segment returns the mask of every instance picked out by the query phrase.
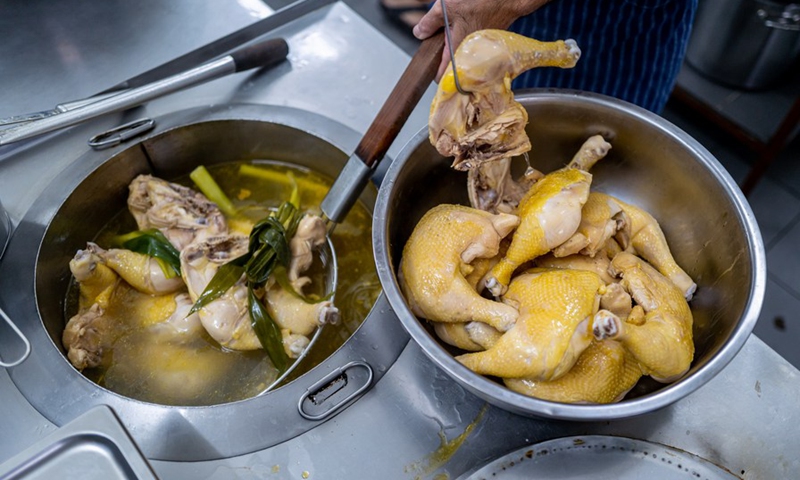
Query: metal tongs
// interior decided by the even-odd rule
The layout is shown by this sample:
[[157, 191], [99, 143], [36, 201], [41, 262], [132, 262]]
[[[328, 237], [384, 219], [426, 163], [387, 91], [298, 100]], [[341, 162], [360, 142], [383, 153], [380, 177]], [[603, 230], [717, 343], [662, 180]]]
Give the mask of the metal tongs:
[[231, 74], [255, 68], [272, 66], [284, 60], [288, 54], [288, 46], [285, 40], [279, 38], [264, 41], [243, 47], [225, 56], [161, 80], [135, 88], [111, 92], [87, 99], [63, 103], [50, 110], [26, 114], [0, 119], [0, 127], [7, 127], [0, 131], [0, 146], [8, 144], [77, 124], [104, 114], [123, 110], [143, 104], [161, 96]]

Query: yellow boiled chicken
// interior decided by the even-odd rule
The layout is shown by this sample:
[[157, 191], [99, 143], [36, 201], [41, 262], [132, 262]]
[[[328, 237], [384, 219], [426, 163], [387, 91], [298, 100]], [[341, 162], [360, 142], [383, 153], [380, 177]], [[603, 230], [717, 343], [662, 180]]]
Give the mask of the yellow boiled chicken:
[[129, 185], [128, 207], [135, 219], [140, 230], [158, 228], [176, 248], [180, 251], [193, 242], [228, 233], [228, 227], [224, 216], [215, 203], [208, 200], [204, 195], [189, 188], [148, 175], [139, 175]]
[[153, 327], [171, 341], [198, 337], [202, 331], [196, 315], [187, 316], [191, 303], [186, 293], [158, 295], [146, 295], [122, 281], [116, 273], [106, 266], [103, 259], [90, 249], [79, 251], [70, 263], [71, 270], [79, 284], [79, 311], [67, 322], [62, 337], [62, 342], [71, 363], [78, 369], [96, 367], [107, 361], [106, 355], [117, 340], [134, 330]]
[[[235, 350], [252, 350], [262, 348], [261, 344], [252, 326], [248, 306], [248, 294], [244, 274], [240, 279], [222, 295], [198, 310], [200, 321], [210, 336], [222, 346]], [[196, 302], [216, 273], [220, 266], [247, 253], [249, 238], [236, 235], [224, 235], [193, 243], [182, 250], [180, 255], [182, 276], [188, 288], [192, 301]]]
[[143, 293], [154, 295], [159, 295], [176, 292], [185, 288], [183, 280], [176, 273], [173, 277], [168, 277], [159, 263], [154, 257], [124, 249], [113, 249], [105, 250], [93, 243], [89, 242], [86, 249], [99, 257], [106, 266], [115, 272], [130, 285]]
[[290, 358], [298, 358], [310, 342], [309, 336], [313, 333], [316, 328], [324, 324], [335, 324], [339, 322], [339, 311], [330, 300], [325, 300], [315, 303], [309, 303], [300, 298], [295, 294], [284, 289], [276, 282], [267, 285], [265, 301], [267, 310], [281, 331], [284, 349]]
[[547, 253], [554, 248], [562, 244], [572, 236], [580, 225], [582, 208], [588, 199], [592, 176], [588, 171], [596, 162], [605, 157], [611, 147], [601, 136], [597, 135], [586, 140], [567, 166], [546, 175], [533, 184], [520, 202], [516, 213], [520, 218], [520, 225], [513, 237], [507, 253], [485, 278], [486, 287], [496, 298], [504, 293], [513, 273], [520, 265]]
[[455, 54], [459, 84], [469, 95], [463, 95], [457, 91], [451, 64], [446, 70], [440, 82], [432, 104], [429, 120], [430, 141], [443, 156], [454, 157], [453, 167], [460, 170], [468, 170], [482, 163], [522, 154], [530, 149], [530, 142], [524, 130], [528, 119], [526, 110], [515, 101], [510, 81], [531, 68], [543, 66], [572, 68], [580, 57], [580, 50], [574, 40], [542, 42], [503, 30], [481, 30], [468, 35], [460, 44]]
[[605, 325], [595, 325], [593, 317], [598, 308], [601, 294], [605, 286], [601, 278], [592, 272], [575, 270], [536, 270], [515, 277], [503, 298], [504, 302], [516, 306], [519, 310], [519, 317], [515, 325], [505, 333], [486, 351], [466, 354], [455, 358], [476, 373], [507, 378], [525, 378], [541, 380], [554, 380], [569, 371], [577, 359], [593, 340], [593, 329], [604, 329]]
[[519, 379], [504, 379], [505, 385], [512, 390], [530, 396], [555, 402], [605, 404], [620, 401], [635, 385], [642, 375], [639, 365], [620, 343], [610, 339], [598, 342], [592, 342], [580, 356], [573, 367], [565, 374], [556, 380], [542, 381], [523, 378]]
[[581, 221], [576, 233], [565, 242], [553, 250], [553, 256], [562, 257], [579, 253], [593, 257], [605, 246], [607, 241], [616, 234], [621, 227], [622, 221], [618, 216], [622, 210], [620, 206], [612, 197], [596, 192], [591, 192], [581, 212]]
[[518, 216], [504, 214], [495, 215], [465, 206], [444, 204], [430, 209], [417, 224], [404, 248], [399, 271], [400, 284], [409, 305], [415, 315], [432, 321], [447, 322], [464, 322], [481, 321], [501, 331], [509, 330], [517, 319], [518, 313], [513, 307], [481, 297], [465, 277], [471, 273], [474, 268], [470, 265], [475, 259], [495, 257], [499, 252], [501, 240], [519, 224]]
[[599, 275], [605, 284], [611, 284], [618, 281], [608, 273], [611, 262], [609, 258], [605, 256], [599, 256], [591, 257], [577, 254], [558, 258], [549, 253], [543, 256], [537, 257], [534, 262], [537, 267], [555, 269], [571, 269], [591, 271]]
[[624, 251], [631, 247], [633, 251], [651, 264], [661, 273], [667, 277], [680, 289], [687, 300], [691, 300], [696, 290], [697, 286], [690, 276], [676, 263], [671, 253], [663, 232], [654, 217], [642, 209], [617, 199], [613, 199], [622, 209], [622, 226], [615, 237]]
[[629, 253], [624, 252], [617, 255], [612, 262], [612, 272], [622, 277], [621, 283], [645, 313], [644, 318], [637, 320], [630, 318], [625, 322], [612, 312], [600, 309], [595, 318], [595, 336], [599, 339], [609, 338], [618, 340], [632, 355], [638, 362], [644, 374], [649, 375], [658, 381], [666, 383], [676, 380], [688, 371], [694, 354], [692, 327], [693, 321], [691, 310], [681, 291], [673, 283], [645, 261]]
[[515, 270], [524, 263], [547, 253], [554, 247], [561, 244], [574, 233], [580, 222], [581, 208], [588, 196], [592, 176], [587, 172], [572, 168], [565, 168], [551, 173], [534, 184], [520, 203], [517, 213], [520, 218], [520, 224], [515, 232], [506, 255], [494, 266], [485, 279], [486, 288], [497, 297], [504, 293]]

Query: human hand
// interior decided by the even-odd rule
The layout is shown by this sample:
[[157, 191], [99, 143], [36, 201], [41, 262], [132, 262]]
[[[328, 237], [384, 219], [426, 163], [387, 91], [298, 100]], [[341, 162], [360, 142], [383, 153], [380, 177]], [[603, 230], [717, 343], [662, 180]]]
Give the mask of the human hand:
[[[550, 0], [504, 0], [500, 1], [484, 0], [447, 0], [446, 8], [451, 30], [451, 40], [453, 44], [454, 51], [465, 37], [475, 31], [485, 29], [506, 29], [518, 18], [533, 12]], [[444, 20], [441, 3], [445, 0], [437, 0], [433, 6], [414, 28], [413, 32], [416, 38], [423, 40], [431, 36], [444, 26]], [[449, 45], [446, 43], [436, 78], [438, 83], [450, 61]]]

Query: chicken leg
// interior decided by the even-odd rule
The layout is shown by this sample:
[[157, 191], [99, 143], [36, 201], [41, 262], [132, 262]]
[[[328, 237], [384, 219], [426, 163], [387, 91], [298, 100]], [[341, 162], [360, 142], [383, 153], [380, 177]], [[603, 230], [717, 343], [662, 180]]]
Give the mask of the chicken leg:
[[600, 294], [605, 285], [599, 277], [592, 272], [575, 270], [551, 270], [538, 273], [526, 273], [515, 277], [502, 301], [518, 306], [520, 315], [516, 324], [484, 352], [471, 353], [460, 356], [456, 359], [476, 373], [507, 378], [525, 378], [541, 380], [553, 380], [566, 373], [593, 340], [593, 315], [598, 309]]
[[514, 391], [541, 399], [565, 403], [576, 403], [605, 404], [620, 401], [631, 388], [633, 388], [642, 375], [638, 364], [619, 342], [611, 340], [591, 343], [568, 372], [558, 379], [550, 381], [539, 381], [525, 378], [519, 379], [504, 379], [506, 386]]
[[495, 215], [465, 206], [444, 204], [435, 207], [426, 213], [416, 226], [404, 248], [399, 271], [400, 286], [412, 311], [418, 316], [432, 321], [449, 322], [462, 322], [481, 321], [501, 331], [507, 331], [517, 319], [518, 313], [513, 307], [481, 297], [465, 277], [472, 269], [469, 264], [477, 259], [494, 257], [499, 251], [501, 240], [519, 224], [519, 217], [506, 214]]
[[542, 42], [503, 30], [481, 30], [468, 35], [460, 44], [455, 54], [459, 85], [470, 94], [464, 95], [457, 91], [452, 64], [444, 73], [431, 106], [429, 121], [429, 140], [443, 156], [454, 157], [453, 167], [459, 170], [468, 170], [482, 163], [522, 154], [532, 148], [524, 129], [528, 120], [526, 109], [515, 101], [510, 81], [531, 68], [545, 66], [572, 68], [580, 57], [580, 50], [574, 40]]
[[651, 376], [659, 382], [668, 383], [677, 379], [688, 371], [694, 354], [692, 326], [693, 320], [691, 311], [681, 291], [668, 279], [647, 263], [632, 254], [624, 252], [617, 255], [612, 262], [612, 270], [622, 276], [621, 283], [645, 312], [644, 322], [622, 321], [617, 315], [605, 310], [597, 311], [596, 320], [600, 318], [609, 329], [595, 328], [595, 336], [599, 339], [612, 338], [620, 341], [639, 363], [644, 373]]

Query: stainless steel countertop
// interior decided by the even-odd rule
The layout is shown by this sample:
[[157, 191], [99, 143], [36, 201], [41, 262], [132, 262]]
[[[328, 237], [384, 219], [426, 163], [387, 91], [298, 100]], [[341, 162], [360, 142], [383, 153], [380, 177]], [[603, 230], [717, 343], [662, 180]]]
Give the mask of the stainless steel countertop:
[[[396, 363], [366, 395], [332, 419], [305, 434], [271, 448], [243, 456], [205, 462], [151, 462], [161, 478], [377, 478], [454, 478], [507, 452], [538, 441], [579, 434], [614, 434], [649, 440], [681, 448], [719, 464], [745, 478], [800, 478], [800, 460], [793, 449], [800, 441], [799, 372], [753, 335], [733, 362], [711, 382], [675, 405], [638, 417], [606, 423], [575, 423], [525, 418], [488, 406], [441, 373], [414, 343], [409, 343]], [[179, 109], [222, 103], [258, 103], [298, 107], [324, 115], [364, 133], [407, 63], [409, 57], [345, 5], [337, 2], [271, 33], [286, 38], [290, 46], [289, 61], [268, 72], [239, 74], [160, 99], [134, 111], [106, 116], [46, 138], [0, 149], [0, 198], [17, 224], [49, 182], [87, 149], [85, 141], [94, 134], [139, 116], [156, 116]], [[0, 62], [0, 117], [48, 108], [59, 102], [90, 95], [271, 13], [257, 0], [217, 2], [148, 2], [126, 7], [127, 1], [93, 3], [91, 11], [79, 0], [59, 2], [23, 2], [7, 8], [0, 20], [0, 32], [8, 41], [0, 44], [0, 58], [16, 60]], [[29, 405], [4, 370], [0, 372], [0, 463], [58, 428]], [[393, 158], [409, 138], [425, 125], [433, 89], [429, 90], [389, 151]], [[462, 435], [474, 421], [475, 426], [461, 447], [441, 464], [434, 454], [442, 443]], [[60, 148], [56, 156], [48, 146], [57, 141]]]

